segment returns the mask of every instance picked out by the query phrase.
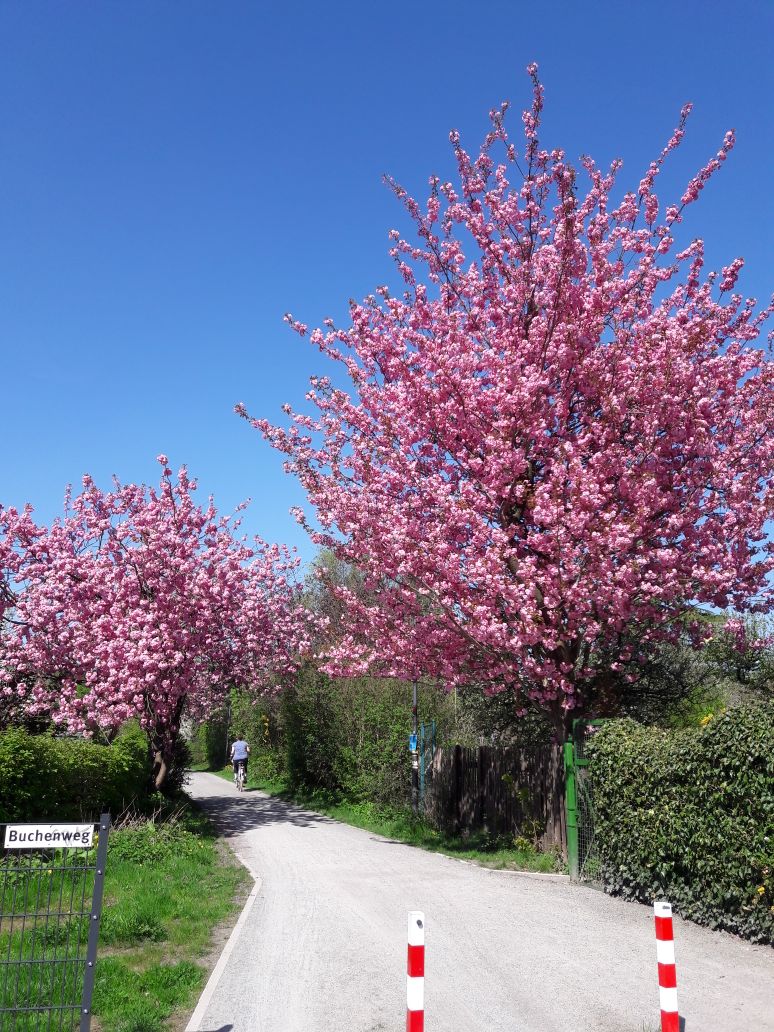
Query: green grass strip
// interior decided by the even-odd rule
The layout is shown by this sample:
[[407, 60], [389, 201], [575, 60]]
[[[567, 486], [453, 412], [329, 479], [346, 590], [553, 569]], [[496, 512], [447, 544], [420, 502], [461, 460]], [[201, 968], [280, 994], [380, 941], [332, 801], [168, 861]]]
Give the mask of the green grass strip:
[[158, 1032], [166, 1027], [166, 1020], [177, 1010], [191, 1009], [207, 975], [200, 959], [209, 951], [213, 929], [236, 911], [239, 897], [246, 893], [250, 877], [231, 855], [218, 846], [213, 830], [197, 815], [188, 814], [173, 824], [145, 822], [112, 833], [106, 871], [105, 899], [93, 1010], [103, 1032]]

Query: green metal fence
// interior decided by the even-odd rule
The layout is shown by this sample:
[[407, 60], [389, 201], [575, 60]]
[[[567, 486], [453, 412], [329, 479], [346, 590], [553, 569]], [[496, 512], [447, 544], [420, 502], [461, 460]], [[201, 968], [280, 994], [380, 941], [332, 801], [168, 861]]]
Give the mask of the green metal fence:
[[419, 739], [418, 743], [419, 761], [419, 810], [424, 811], [426, 804], [426, 797], [428, 780], [432, 775], [432, 767], [436, 749], [436, 720], [421, 724], [418, 730]]
[[573, 724], [571, 739], [564, 746], [565, 773], [566, 781], [567, 843], [569, 871], [572, 878], [585, 881], [597, 881], [599, 874], [599, 858], [595, 838], [593, 782], [586, 751], [586, 744], [603, 721], [599, 720], [576, 720]]

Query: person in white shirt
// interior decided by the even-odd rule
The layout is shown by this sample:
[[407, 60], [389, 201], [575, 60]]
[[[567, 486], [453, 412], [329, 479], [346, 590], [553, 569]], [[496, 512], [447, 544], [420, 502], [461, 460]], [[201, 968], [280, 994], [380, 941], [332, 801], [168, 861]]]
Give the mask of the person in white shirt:
[[250, 747], [246, 741], [240, 735], [235, 742], [232, 744], [230, 754], [231, 761], [233, 765], [234, 777], [236, 783], [238, 768], [241, 763], [244, 767], [246, 778], [248, 759], [250, 752]]

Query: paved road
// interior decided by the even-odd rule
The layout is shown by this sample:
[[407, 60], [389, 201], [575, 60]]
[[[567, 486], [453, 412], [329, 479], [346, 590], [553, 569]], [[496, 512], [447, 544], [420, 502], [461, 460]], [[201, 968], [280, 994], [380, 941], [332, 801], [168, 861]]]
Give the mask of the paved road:
[[[405, 946], [407, 911], [424, 910], [426, 919], [426, 1025], [429, 1032], [652, 1032], [659, 1028], [654, 933], [650, 908], [613, 899], [591, 889], [573, 886], [563, 877], [495, 872], [402, 845], [249, 791], [239, 796], [227, 782], [206, 773], [192, 776], [191, 795], [199, 799], [261, 886], [197, 1030], [212, 1032], [385, 1032], [405, 1026]], [[675, 920], [679, 1001], [687, 1032], [774, 1032], [774, 951]]]

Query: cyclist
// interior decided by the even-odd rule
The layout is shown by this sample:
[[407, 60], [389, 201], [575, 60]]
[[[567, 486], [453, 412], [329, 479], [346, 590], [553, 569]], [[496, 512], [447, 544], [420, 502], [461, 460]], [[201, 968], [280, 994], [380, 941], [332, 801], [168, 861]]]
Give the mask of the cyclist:
[[230, 757], [233, 765], [234, 779], [236, 784], [239, 765], [242, 764], [244, 768], [246, 778], [248, 759], [250, 752], [250, 748], [247, 742], [240, 735], [231, 747]]

